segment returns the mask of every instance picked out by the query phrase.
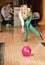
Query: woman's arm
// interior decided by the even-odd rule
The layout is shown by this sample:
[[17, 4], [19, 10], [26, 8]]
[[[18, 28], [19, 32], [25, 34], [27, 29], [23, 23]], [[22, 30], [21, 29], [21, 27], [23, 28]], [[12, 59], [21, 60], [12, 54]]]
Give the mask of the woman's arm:
[[21, 25], [24, 26], [24, 21], [22, 16], [21, 15], [21, 11], [19, 12], [19, 16], [21, 23]]
[[21, 10], [19, 13], [19, 20], [20, 18], [22, 28], [21, 31], [24, 32], [24, 21], [22, 16], [21, 15]]

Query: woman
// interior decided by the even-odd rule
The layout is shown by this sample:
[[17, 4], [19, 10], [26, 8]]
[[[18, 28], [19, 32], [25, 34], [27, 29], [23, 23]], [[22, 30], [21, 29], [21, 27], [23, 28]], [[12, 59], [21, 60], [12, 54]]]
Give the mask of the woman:
[[[28, 8], [28, 6], [24, 4], [23, 6], [22, 4], [19, 14], [19, 19], [20, 17], [22, 27], [21, 30], [23, 33], [25, 31], [25, 37], [24, 41], [26, 42], [28, 39], [28, 29], [29, 29], [33, 32], [39, 37], [42, 39], [43, 39], [41, 35], [31, 24], [32, 17], [32, 13], [31, 8]], [[25, 29], [24, 28], [25, 26]]]

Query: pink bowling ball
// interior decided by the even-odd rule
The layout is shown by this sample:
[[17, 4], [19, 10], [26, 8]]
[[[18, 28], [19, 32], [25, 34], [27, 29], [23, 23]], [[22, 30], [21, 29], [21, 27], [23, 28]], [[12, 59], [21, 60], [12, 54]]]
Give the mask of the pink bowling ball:
[[30, 56], [31, 52], [31, 48], [28, 46], [24, 46], [22, 49], [22, 54], [25, 56]]

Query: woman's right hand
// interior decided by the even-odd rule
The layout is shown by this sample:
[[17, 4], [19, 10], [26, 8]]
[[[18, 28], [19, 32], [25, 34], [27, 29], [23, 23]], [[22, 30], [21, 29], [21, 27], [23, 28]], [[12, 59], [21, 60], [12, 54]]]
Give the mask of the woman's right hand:
[[23, 28], [22, 26], [21, 31], [23, 34], [25, 30], [24, 31], [24, 27]]

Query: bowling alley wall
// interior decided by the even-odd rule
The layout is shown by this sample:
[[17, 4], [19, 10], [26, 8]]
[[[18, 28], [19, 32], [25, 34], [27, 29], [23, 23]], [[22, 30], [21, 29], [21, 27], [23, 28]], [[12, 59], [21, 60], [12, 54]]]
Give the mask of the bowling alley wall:
[[43, 13], [42, 18], [42, 19], [40, 23], [41, 25], [45, 25], [45, 0], [43, 0], [43, 8], [42, 15]]

